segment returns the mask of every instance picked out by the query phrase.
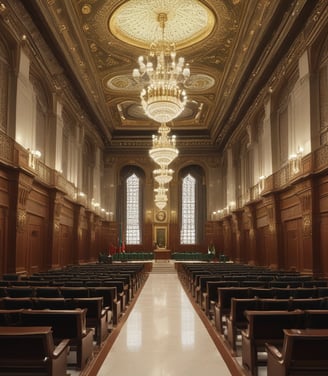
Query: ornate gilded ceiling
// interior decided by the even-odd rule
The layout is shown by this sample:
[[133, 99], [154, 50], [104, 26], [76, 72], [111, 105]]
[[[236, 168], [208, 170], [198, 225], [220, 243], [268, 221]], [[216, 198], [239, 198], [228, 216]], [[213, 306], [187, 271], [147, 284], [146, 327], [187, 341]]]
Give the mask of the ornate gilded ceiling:
[[[147, 140], [158, 126], [145, 116], [140, 103], [140, 85], [132, 79], [132, 70], [137, 67], [138, 56], [147, 54], [148, 47], [160, 31], [157, 18], [159, 13], [168, 14], [165, 26], [165, 36], [176, 43], [178, 56], [183, 56], [190, 65], [191, 77], [187, 84], [188, 103], [185, 110], [170, 126], [182, 145], [188, 146], [190, 140], [212, 150], [222, 148], [258, 94], [257, 89], [269, 80], [273, 58], [285, 53], [284, 40], [279, 36], [282, 32], [287, 34], [294, 24], [301, 21], [301, 15], [308, 1], [303, 0], [131, 0], [35, 0], [26, 1], [24, 5], [43, 30], [44, 35], [53, 45], [59, 59], [64, 62], [68, 74], [77, 85], [103, 136], [109, 146], [133, 138], [135, 142]], [[294, 18], [289, 16], [294, 12]]]
[[162, 36], [162, 31], [159, 26], [158, 15], [165, 14], [167, 18], [165, 25], [165, 37], [170, 41], [175, 42], [177, 50], [181, 48], [191, 46], [205, 39], [210, 34], [214, 27], [216, 19], [212, 11], [198, 0], [169, 0], [165, 1], [157, 0], [130, 0], [117, 8], [110, 17], [109, 24], [110, 32], [119, 39], [127, 43], [147, 50], [154, 40], [160, 40]]

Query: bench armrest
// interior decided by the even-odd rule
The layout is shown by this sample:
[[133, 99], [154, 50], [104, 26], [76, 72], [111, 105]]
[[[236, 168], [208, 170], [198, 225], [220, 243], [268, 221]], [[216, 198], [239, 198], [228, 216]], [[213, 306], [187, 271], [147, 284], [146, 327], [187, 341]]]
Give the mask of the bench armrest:
[[54, 358], [58, 358], [62, 353], [62, 352], [66, 350], [69, 344], [70, 339], [63, 339], [55, 348], [52, 354]]
[[248, 339], [250, 339], [249, 333], [248, 329], [244, 329], [246, 330], [242, 330], [241, 333], [242, 336]]
[[282, 353], [279, 350], [276, 346], [266, 343], [265, 345], [268, 355], [270, 354], [270, 355], [278, 361], [282, 361], [283, 359]]

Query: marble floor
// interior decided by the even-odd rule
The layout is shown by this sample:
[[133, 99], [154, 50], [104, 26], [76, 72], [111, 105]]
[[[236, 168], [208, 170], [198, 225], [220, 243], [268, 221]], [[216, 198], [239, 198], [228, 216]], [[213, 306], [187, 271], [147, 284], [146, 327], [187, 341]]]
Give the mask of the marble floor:
[[[96, 375], [101, 376], [113, 375], [118, 376], [181, 376], [185, 375], [192, 376], [200, 376], [206, 372], [206, 376], [219, 376], [238, 375], [234, 372], [229, 370], [214, 341], [197, 311], [189, 299], [176, 274], [171, 272], [167, 274], [163, 273], [150, 273], [133, 307], [129, 313], [104, 359], [103, 363], [89, 372], [76, 372], [70, 369], [68, 373], [72, 376]], [[266, 368], [259, 367], [259, 376], [266, 376]], [[241, 364], [240, 354], [236, 358], [236, 362]], [[238, 372], [239, 376], [244, 372]]]
[[151, 273], [135, 305], [99, 371], [97, 376], [105, 376], [109, 375], [122, 376], [130, 375], [139, 376], [199, 376], [206, 370], [206, 375], [231, 375], [228, 369], [201, 321], [191, 304], [185, 292], [180, 283], [176, 274], [155, 274]]

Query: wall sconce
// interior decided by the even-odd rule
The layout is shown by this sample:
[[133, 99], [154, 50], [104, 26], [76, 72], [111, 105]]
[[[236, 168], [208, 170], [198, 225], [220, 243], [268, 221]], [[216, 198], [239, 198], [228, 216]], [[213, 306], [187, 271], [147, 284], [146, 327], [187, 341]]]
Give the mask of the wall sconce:
[[259, 193], [261, 193], [263, 191], [265, 183], [265, 178], [267, 178], [263, 175], [259, 177], [258, 185]]
[[291, 154], [289, 157], [289, 171], [291, 176], [292, 176], [300, 172], [300, 168], [302, 155], [301, 153], [296, 153], [298, 154]]
[[32, 150], [28, 149], [29, 157], [29, 159], [28, 163], [30, 168], [36, 169], [37, 165], [37, 160], [41, 158], [42, 154], [39, 150]]
[[228, 207], [228, 209], [229, 213], [235, 210], [236, 208], [236, 202], [234, 201], [230, 201]]

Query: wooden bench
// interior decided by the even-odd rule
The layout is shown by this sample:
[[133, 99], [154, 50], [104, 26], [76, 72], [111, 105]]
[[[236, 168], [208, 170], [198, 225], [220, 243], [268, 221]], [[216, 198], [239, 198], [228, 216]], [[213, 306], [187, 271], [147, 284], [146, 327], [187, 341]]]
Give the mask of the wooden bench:
[[83, 369], [93, 353], [93, 332], [91, 329], [87, 329], [86, 324], [86, 309], [78, 309], [74, 310], [23, 310], [21, 314], [21, 326], [48, 326], [52, 327], [53, 333], [53, 337], [56, 343], [68, 337], [71, 351], [76, 351], [76, 356], [77, 360], [76, 364], [79, 369]]
[[319, 310], [323, 308], [326, 303], [324, 298], [304, 298], [300, 299], [296, 298], [297, 299], [292, 298], [294, 299], [290, 299], [291, 309], [293, 310], [297, 309], [306, 310]]
[[15, 326], [19, 324], [21, 320], [21, 312], [24, 310], [22, 309], [16, 309], [10, 310], [4, 309], [0, 309], [0, 326]]
[[208, 317], [210, 317], [210, 319], [213, 315], [214, 317], [215, 305], [218, 300], [218, 290], [219, 288], [230, 287], [235, 287], [237, 286], [233, 286], [232, 281], [229, 281], [218, 280], [214, 281], [206, 281], [206, 290], [203, 294], [202, 301], [202, 307]]
[[90, 297], [102, 297], [103, 299], [103, 303], [104, 307], [112, 312], [112, 315], [113, 325], [117, 325], [121, 315], [122, 314], [121, 309], [121, 301], [117, 299], [117, 288], [108, 286], [106, 287], [100, 286], [102, 287], [89, 287], [89, 291]]
[[2, 308], [5, 309], [19, 309], [23, 308], [28, 309], [32, 309], [34, 306], [33, 298], [29, 297], [14, 298], [8, 297], [4, 297], [6, 298], [2, 298]]
[[245, 315], [245, 310], [258, 310], [260, 305], [259, 299], [253, 298], [244, 299], [232, 298], [231, 303], [230, 315], [226, 318], [227, 330], [227, 340], [233, 351], [236, 351], [236, 344], [237, 334], [241, 332], [241, 330], [246, 328], [248, 324], [248, 321]]
[[66, 375], [67, 359], [69, 348], [69, 339], [63, 339], [56, 345], [54, 344], [52, 330], [49, 326], [39, 326], [35, 327], [0, 327], [0, 376], [21, 375], [34, 375], [61, 376]]
[[204, 276], [200, 276], [198, 280], [198, 286], [196, 286], [195, 295], [195, 300], [203, 309], [204, 307], [204, 297], [206, 293], [207, 289], [207, 282], [212, 281], [222, 281], [222, 279], [220, 275], [206, 275]]
[[99, 346], [106, 338], [109, 334], [108, 327], [112, 317], [111, 311], [103, 308], [103, 297], [92, 297], [90, 298], [77, 298], [73, 299], [73, 303], [75, 307], [83, 309], [87, 309], [86, 316], [86, 326], [89, 328], [94, 328], [94, 338]]
[[126, 308], [126, 296], [125, 289], [126, 287], [123, 281], [115, 280], [104, 280], [103, 282], [103, 286], [106, 287], [116, 287], [117, 291], [117, 298], [120, 302], [121, 311], [124, 312]]
[[306, 322], [306, 328], [313, 329], [328, 329], [328, 311], [327, 309], [324, 309], [320, 310], [305, 310]]
[[218, 332], [223, 333], [224, 331], [223, 324], [224, 318], [230, 314], [231, 304], [231, 298], [235, 297], [236, 298], [248, 298], [248, 288], [242, 287], [224, 287], [222, 288], [218, 288], [218, 301], [214, 308], [215, 314], [214, 318], [216, 328]]
[[73, 298], [65, 298], [61, 297], [57, 298], [55, 297], [53, 298], [35, 298], [33, 299], [34, 303], [34, 308], [32, 309], [37, 309], [41, 310], [42, 309], [63, 310], [70, 310], [75, 308], [73, 300]]
[[266, 350], [268, 355], [267, 368], [267, 376], [282, 376], [291, 375], [312, 376], [319, 375], [323, 376], [328, 374], [328, 359], [327, 355], [328, 341], [328, 329], [305, 329], [301, 330], [297, 329], [284, 329], [284, 340], [282, 350], [271, 344], [266, 343]]
[[258, 352], [265, 350], [265, 343], [271, 343], [277, 345], [282, 345], [284, 334], [283, 329], [304, 328], [305, 324], [305, 312], [300, 310], [290, 311], [254, 311], [246, 310], [245, 312], [248, 322], [247, 330], [242, 330], [242, 363], [244, 368], [253, 376], [257, 375], [257, 366], [261, 364], [266, 364], [265, 360], [261, 361], [258, 358]]

